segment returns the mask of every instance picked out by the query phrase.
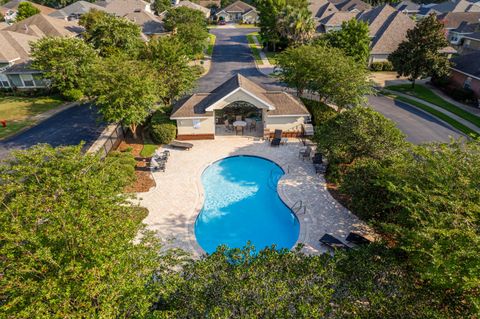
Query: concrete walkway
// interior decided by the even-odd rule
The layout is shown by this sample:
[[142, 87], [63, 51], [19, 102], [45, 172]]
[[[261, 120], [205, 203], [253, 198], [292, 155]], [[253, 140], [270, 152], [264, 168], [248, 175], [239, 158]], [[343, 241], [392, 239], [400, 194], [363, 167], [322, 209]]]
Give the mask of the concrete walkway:
[[272, 148], [268, 142], [258, 139], [243, 137], [218, 137], [214, 140], [191, 141], [195, 146], [189, 151], [170, 149], [171, 154], [168, 160], [166, 172], [154, 172], [153, 176], [157, 186], [149, 192], [138, 194], [138, 203], [150, 211], [144, 221], [150, 229], [157, 231], [160, 238], [167, 241], [164, 248], [181, 248], [197, 257], [204, 253], [196, 241], [194, 231], [195, 221], [204, 203], [201, 175], [205, 168], [215, 161], [233, 155], [254, 155], [263, 157], [273, 161], [282, 167], [285, 173], [278, 183], [277, 190], [283, 201], [291, 208], [300, 199], [306, 206], [306, 213], [297, 215], [300, 222], [300, 233], [297, 243], [304, 243], [304, 252], [311, 254], [318, 254], [327, 251], [326, 247], [320, 245], [319, 240], [325, 233], [329, 233], [344, 241], [350, 231], [355, 230], [370, 232], [367, 226], [354, 215], [335, 200], [327, 190], [324, 177], [315, 173], [312, 162], [299, 159], [298, 154], [303, 145], [298, 139], [291, 139], [287, 145]]
[[427, 87], [438, 96], [440, 97], [449, 103], [454, 105], [472, 114], [480, 117], [480, 108], [476, 108], [471, 106], [466, 105], [455, 100], [451, 98], [444, 93], [440, 90], [433, 86], [427, 83], [426, 86]]
[[264, 51], [263, 50], [262, 46], [259, 42], [257, 37], [256, 36], [252, 36], [253, 40], [255, 43], [259, 53], [261, 60], [262, 58], [262, 63], [260, 66], [255, 59], [255, 62], [256, 66], [260, 72], [267, 76], [270, 76], [274, 71], [275, 66], [271, 64], [270, 63]]
[[479, 134], [480, 134], [480, 127], [478, 127], [474, 124], [460, 117], [459, 116], [448, 111], [443, 108], [419, 98], [406, 94], [395, 91], [384, 89], [387, 92], [394, 94], [398, 96], [405, 97], [428, 106], [444, 114], [460, 123], [474, 131]]

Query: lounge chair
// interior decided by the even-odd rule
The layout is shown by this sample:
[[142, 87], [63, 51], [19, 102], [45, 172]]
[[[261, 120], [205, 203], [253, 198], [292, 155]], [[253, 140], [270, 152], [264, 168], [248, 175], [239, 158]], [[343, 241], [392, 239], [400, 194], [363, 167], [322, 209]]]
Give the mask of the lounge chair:
[[314, 164], [315, 172], [317, 174], [325, 174], [327, 169], [326, 165], [322, 164]]
[[189, 150], [193, 147], [193, 144], [184, 142], [179, 142], [181, 141], [173, 140], [169, 145], [174, 148], [184, 149]]
[[357, 245], [363, 245], [370, 244], [372, 241], [364, 236], [358, 233], [354, 232], [350, 232], [346, 239], [346, 241], [353, 243]]
[[162, 160], [157, 160], [154, 158], [152, 158], [149, 166], [150, 170], [155, 172], [156, 171], [161, 171], [165, 172], [166, 166], [166, 161]]
[[322, 236], [319, 241], [323, 244], [333, 249], [343, 249], [347, 250], [351, 248], [333, 236], [329, 234], [326, 234]]
[[275, 130], [274, 135], [274, 137], [271, 142], [271, 146], [279, 146], [281, 142], [282, 137], [282, 130]]
[[302, 150], [300, 150], [299, 154], [299, 158], [302, 158], [302, 160], [305, 160], [305, 158], [310, 158], [312, 150], [313, 149], [309, 146], [307, 146], [306, 149]]

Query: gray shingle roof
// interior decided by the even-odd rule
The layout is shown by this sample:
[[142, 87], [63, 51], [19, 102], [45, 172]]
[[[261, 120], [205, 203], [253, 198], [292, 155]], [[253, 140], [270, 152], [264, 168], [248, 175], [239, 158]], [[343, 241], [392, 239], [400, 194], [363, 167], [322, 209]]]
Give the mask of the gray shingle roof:
[[452, 68], [453, 68], [477, 78], [480, 78], [480, 51], [479, 51], [468, 54], [456, 57], [452, 59]]
[[418, 12], [420, 5], [411, 1], [407, 0], [405, 0], [396, 4], [395, 7], [397, 10], [401, 11]]
[[355, 10], [359, 12], [360, 12], [371, 9], [370, 5], [360, 0], [346, 0], [335, 5], [341, 11], [351, 11]]
[[198, 10], [204, 13], [204, 15], [208, 18], [210, 15], [210, 9], [204, 7], [200, 5], [187, 0], [182, 0], [184, 1], [180, 1], [175, 7], [187, 7], [193, 9]]
[[146, 10], [150, 8], [150, 3], [146, 2], [142, 0], [100, 0], [95, 2], [96, 5], [103, 7], [105, 11], [116, 15], [117, 16], [122, 17], [129, 13], [132, 13], [136, 11]]
[[29, 59], [30, 46], [29, 43], [31, 41], [35, 41], [39, 39], [39, 37], [33, 36], [27, 34], [23, 34], [10, 31], [0, 30], [0, 41], [1, 45], [0, 56], [0, 63], [10, 63], [8, 62], [20, 63], [24, 61]]
[[475, 23], [479, 22], [480, 16], [480, 12], [447, 12], [449, 13], [442, 14], [438, 16], [438, 19], [444, 24], [445, 28], [450, 29], [455, 29], [460, 27], [464, 23]]
[[57, 18], [66, 18], [70, 16], [71, 15], [81, 15], [86, 13], [93, 9], [104, 11], [105, 10], [104, 8], [93, 3], [92, 3], [85, 1], [81, 0], [73, 3], [65, 7], [54, 12], [48, 15]]
[[230, 12], [238, 12], [245, 13], [252, 10], [256, 10], [254, 9], [256, 8], [242, 1], [238, 0], [224, 8], [223, 7], [223, 11]]
[[4, 12], [10, 10], [16, 10], [18, 9], [18, 5], [22, 2], [28, 2], [38, 9], [39, 9], [41, 13], [45, 14], [49, 14], [55, 11], [56, 11], [56, 9], [45, 6], [32, 2], [24, 0], [13, 0], [4, 4], [0, 7], [2, 12]]
[[151, 13], [142, 10], [138, 12], [127, 13], [124, 17], [130, 20], [141, 27], [143, 33], [147, 35], [152, 34], [157, 34], [164, 33], [165, 31], [163, 23], [160, 18]]
[[178, 103], [173, 112], [171, 118], [173, 118], [213, 116], [213, 112], [207, 112], [206, 109], [217, 102], [236, 89], [241, 88], [260, 99], [274, 106], [275, 110], [268, 111], [269, 115], [309, 115], [308, 111], [300, 101], [289, 94], [284, 92], [271, 91], [267, 91], [263, 88], [240, 74], [237, 74], [219, 86], [210, 93], [200, 93], [194, 94], [185, 100]]

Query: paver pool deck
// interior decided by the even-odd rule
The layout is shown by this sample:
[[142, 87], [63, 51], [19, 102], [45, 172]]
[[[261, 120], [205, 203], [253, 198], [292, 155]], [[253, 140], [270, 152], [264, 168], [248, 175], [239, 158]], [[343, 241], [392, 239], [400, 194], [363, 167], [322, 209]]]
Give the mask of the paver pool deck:
[[291, 208], [300, 199], [306, 207], [306, 213], [300, 212], [296, 215], [300, 222], [300, 233], [297, 243], [304, 243], [303, 251], [310, 254], [318, 254], [326, 252], [327, 248], [319, 244], [319, 238], [325, 234], [329, 233], [344, 241], [349, 232], [354, 230], [367, 231], [369, 227], [334, 199], [327, 190], [324, 177], [315, 173], [312, 161], [299, 159], [298, 154], [303, 145], [299, 139], [289, 139], [289, 144], [278, 147], [271, 147], [269, 143], [260, 139], [241, 137], [218, 137], [214, 140], [191, 141], [194, 146], [190, 151], [169, 149], [171, 154], [165, 172], [153, 172], [156, 187], [147, 192], [138, 194], [139, 204], [150, 211], [144, 221], [150, 229], [157, 231], [159, 236], [165, 241], [165, 248], [175, 247], [183, 249], [196, 258], [205, 253], [196, 241], [194, 230], [195, 220], [203, 205], [203, 188], [201, 182], [201, 175], [205, 168], [217, 160], [234, 155], [254, 155], [269, 159], [281, 166], [285, 173], [279, 181], [277, 190], [282, 200]]

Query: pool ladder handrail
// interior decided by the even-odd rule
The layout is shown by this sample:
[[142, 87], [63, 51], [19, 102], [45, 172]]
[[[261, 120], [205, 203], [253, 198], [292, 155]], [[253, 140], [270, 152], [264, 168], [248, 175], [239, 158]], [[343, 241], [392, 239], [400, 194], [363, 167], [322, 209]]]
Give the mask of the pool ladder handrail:
[[298, 200], [292, 207], [291, 209], [294, 213], [298, 215], [298, 214], [302, 209], [304, 216], [306, 213], [306, 206], [304, 205], [302, 200]]

